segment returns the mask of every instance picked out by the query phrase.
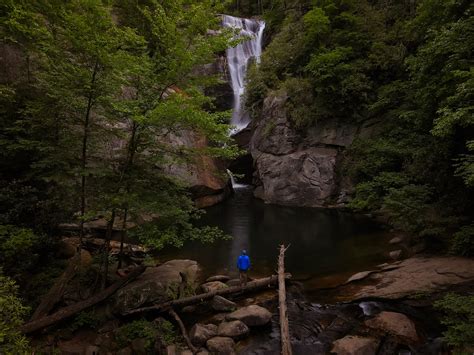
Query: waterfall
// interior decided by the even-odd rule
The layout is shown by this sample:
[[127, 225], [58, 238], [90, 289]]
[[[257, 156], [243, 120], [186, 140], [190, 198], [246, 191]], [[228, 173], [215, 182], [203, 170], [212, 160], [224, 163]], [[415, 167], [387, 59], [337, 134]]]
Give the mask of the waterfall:
[[238, 189], [247, 188], [248, 186], [249, 185], [237, 183], [235, 178], [233, 174], [230, 170], [227, 169], [227, 173], [230, 179], [231, 183], [231, 185], [234, 191]]
[[223, 15], [222, 23], [224, 27], [237, 29], [240, 36], [248, 36], [250, 39], [241, 43], [234, 47], [228, 48], [226, 52], [227, 59], [234, 96], [233, 110], [231, 123], [235, 128], [233, 134], [243, 129], [250, 123], [250, 117], [241, 106], [241, 99], [245, 89], [245, 78], [250, 61], [253, 57], [258, 64], [262, 50], [262, 43], [263, 33], [265, 26], [265, 22], [259, 20], [239, 18], [227, 15]]

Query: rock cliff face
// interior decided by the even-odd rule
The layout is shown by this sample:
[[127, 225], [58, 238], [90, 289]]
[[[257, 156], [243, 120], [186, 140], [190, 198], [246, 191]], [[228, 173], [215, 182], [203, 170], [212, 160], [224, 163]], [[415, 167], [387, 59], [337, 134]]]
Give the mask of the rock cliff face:
[[[211, 206], [221, 202], [231, 194], [231, 187], [229, 178], [226, 173], [226, 167], [223, 162], [203, 154], [195, 156], [194, 160], [184, 163], [168, 165], [167, 171], [172, 175], [177, 177], [189, 187], [197, 207], [202, 208]], [[217, 76], [221, 82], [206, 89], [205, 94], [214, 98], [213, 106], [208, 109], [215, 111], [224, 111], [232, 108], [233, 94], [229, 76], [227, 72], [227, 64], [224, 56], [218, 56], [214, 62], [196, 68], [196, 74], [212, 76]], [[173, 134], [167, 137], [168, 143], [175, 147], [181, 147], [197, 149], [202, 149], [206, 147], [208, 143], [205, 138], [189, 131], [183, 131], [178, 134]]]
[[269, 96], [265, 100], [261, 119], [253, 124], [253, 132], [250, 142], [249, 149], [254, 161], [254, 182], [256, 186], [255, 195], [266, 202], [286, 205], [316, 207], [335, 205], [343, 205], [351, 191], [351, 184], [338, 176], [336, 172], [340, 161], [341, 154], [353, 141], [358, 136], [369, 136], [376, 126], [368, 124], [361, 126], [334, 120], [319, 123], [315, 126], [302, 132], [294, 129], [290, 124], [285, 107], [287, 97], [285, 93], [280, 92]]
[[[231, 187], [229, 178], [226, 174], [225, 164], [216, 159], [204, 154], [196, 154], [193, 160], [188, 162], [173, 163], [167, 166], [167, 170], [169, 174], [176, 177], [188, 186], [195, 202], [197, 207], [202, 208], [211, 206], [223, 201], [227, 197], [231, 194]], [[183, 131], [178, 135], [174, 134], [168, 138], [174, 147], [181, 147], [197, 149], [204, 149], [207, 145], [207, 140], [203, 137], [188, 131]]]

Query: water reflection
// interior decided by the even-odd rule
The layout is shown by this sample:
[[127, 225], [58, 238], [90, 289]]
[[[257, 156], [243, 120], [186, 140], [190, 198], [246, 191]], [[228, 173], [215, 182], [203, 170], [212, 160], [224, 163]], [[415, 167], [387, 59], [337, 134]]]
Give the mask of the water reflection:
[[229, 241], [221, 241], [208, 246], [192, 242], [180, 250], [167, 250], [159, 254], [164, 260], [178, 257], [195, 259], [203, 266], [205, 275], [224, 273], [237, 276], [236, 260], [242, 249], [247, 249], [252, 261], [251, 276], [256, 277], [272, 274], [275, 270], [279, 244], [291, 245], [287, 252], [286, 269], [296, 278], [309, 278], [353, 271], [358, 271], [384, 261], [387, 247], [387, 235], [371, 222], [357, 218], [350, 214], [331, 210], [287, 207], [274, 205], [268, 205], [254, 198], [250, 187], [242, 188], [229, 200], [208, 210], [200, 223], [218, 226], [234, 238]]

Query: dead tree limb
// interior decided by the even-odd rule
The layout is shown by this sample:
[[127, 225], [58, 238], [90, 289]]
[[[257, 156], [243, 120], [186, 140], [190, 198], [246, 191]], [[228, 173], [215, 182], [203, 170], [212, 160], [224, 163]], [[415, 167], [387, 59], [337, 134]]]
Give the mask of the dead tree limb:
[[[272, 275], [272, 276], [248, 282], [246, 286], [235, 286], [229, 287], [206, 293], [196, 295], [162, 303], [147, 307], [140, 308], [126, 312], [124, 315], [129, 315], [151, 311], [160, 312], [167, 311], [172, 307], [182, 307], [203, 302], [212, 298], [217, 295], [227, 295], [248, 292], [271, 287], [277, 284], [278, 280], [278, 275]], [[291, 274], [284, 274], [285, 279], [291, 278]]]
[[86, 300], [77, 303], [67, 307], [63, 308], [49, 316], [44, 317], [27, 323], [21, 327], [21, 331], [25, 334], [33, 332], [49, 326], [66, 319], [105, 300], [112, 295], [119, 289], [143, 273], [146, 268], [145, 266], [139, 266], [132, 271], [125, 277], [117, 281], [103, 291]]
[[289, 331], [288, 318], [286, 300], [286, 293], [285, 276], [284, 261], [285, 251], [288, 249], [285, 249], [284, 245], [280, 245], [280, 251], [278, 261], [278, 278], [279, 300], [280, 327], [281, 333], [281, 355], [292, 355], [291, 345]]
[[42, 299], [41, 303], [36, 309], [31, 318], [30, 321], [34, 321], [47, 315], [54, 307], [59, 301], [62, 297], [70, 280], [75, 276], [80, 265], [80, 253], [76, 253], [74, 257], [71, 258], [66, 269], [57, 279], [46, 295]]
[[193, 346], [192, 342], [191, 342], [184, 325], [178, 314], [172, 309], [174, 308], [170, 308], [168, 312], [175, 320], [178, 324], [180, 328], [182, 334], [187, 344], [191, 351], [195, 354], [197, 353], [197, 349]]

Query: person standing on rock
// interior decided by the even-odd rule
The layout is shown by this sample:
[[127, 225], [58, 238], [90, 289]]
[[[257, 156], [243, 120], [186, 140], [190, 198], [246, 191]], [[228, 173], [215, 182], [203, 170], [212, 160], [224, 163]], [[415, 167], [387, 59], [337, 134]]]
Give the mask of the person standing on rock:
[[246, 286], [247, 282], [247, 273], [250, 267], [250, 259], [248, 255], [247, 254], [246, 250], [242, 250], [242, 252], [237, 261], [237, 267], [239, 270], [239, 276], [241, 285]]

